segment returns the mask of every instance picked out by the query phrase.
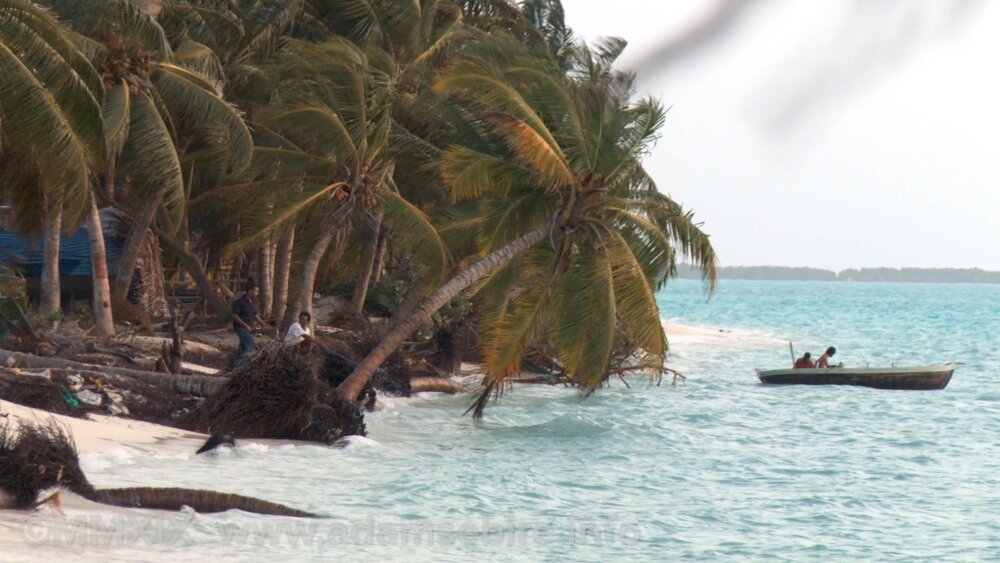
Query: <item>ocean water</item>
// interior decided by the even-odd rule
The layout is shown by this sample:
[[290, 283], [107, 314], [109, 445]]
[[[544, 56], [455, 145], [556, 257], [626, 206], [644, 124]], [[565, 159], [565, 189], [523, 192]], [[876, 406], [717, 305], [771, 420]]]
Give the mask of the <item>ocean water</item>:
[[[257, 516], [234, 511], [217, 515], [135, 512], [71, 517], [69, 524], [40, 523], [32, 543], [17, 556], [58, 553], [67, 558], [292, 560], [319, 558], [426, 560], [794, 560], [1000, 560], [1000, 286], [762, 282], [724, 281], [710, 302], [697, 282], [677, 281], [658, 296], [664, 320], [699, 327], [672, 338], [670, 365], [687, 376], [687, 381], [657, 386], [640, 379], [615, 384], [585, 399], [569, 388], [519, 385], [490, 407], [481, 423], [463, 415], [470, 398], [432, 395], [390, 400], [368, 419], [369, 438], [352, 438], [346, 448], [252, 443], [212, 456], [193, 457], [186, 449], [163, 448], [153, 452], [120, 447], [83, 456], [85, 471], [98, 486], [184, 486], [245, 493], [331, 516], [317, 521]], [[850, 366], [963, 362], [946, 390], [922, 392], [827, 386], [761, 386], [753, 367], [786, 367], [791, 339], [799, 353], [838, 347], [836, 359]], [[107, 527], [124, 533], [106, 538]]]

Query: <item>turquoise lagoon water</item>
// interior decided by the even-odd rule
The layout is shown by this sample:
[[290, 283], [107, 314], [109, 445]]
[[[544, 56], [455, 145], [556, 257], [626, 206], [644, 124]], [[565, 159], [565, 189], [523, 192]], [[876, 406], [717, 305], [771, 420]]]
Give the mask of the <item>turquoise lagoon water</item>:
[[[99, 486], [147, 485], [201, 487], [253, 495], [333, 516], [328, 521], [303, 521], [231, 512], [219, 515], [179, 515], [161, 532], [61, 551], [65, 557], [292, 560], [320, 558], [427, 560], [760, 560], [998, 560], [1000, 548], [1000, 286], [762, 282], [724, 281], [710, 303], [697, 282], [677, 281], [658, 297], [665, 320], [700, 327], [672, 338], [671, 365], [688, 376], [687, 382], [656, 387], [636, 378], [629, 389], [619, 383], [584, 400], [570, 389], [524, 385], [512, 390], [477, 423], [462, 414], [470, 399], [431, 395], [389, 402], [368, 419], [369, 439], [354, 439], [347, 448], [250, 444], [214, 457], [194, 457], [180, 448], [152, 453], [120, 447], [84, 456], [85, 470]], [[947, 390], [928, 392], [886, 391], [852, 387], [762, 386], [753, 374], [753, 367], [785, 367], [789, 362], [788, 340], [795, 340], [797, 353], [838, 347], [837, 360], [849, 365], [962, 362]], [[148, 529], [149, 512], [126, 515], [126, 526]], [[29, 559], [35, 549], [59, 549], [58, 541], [19, 552]]]

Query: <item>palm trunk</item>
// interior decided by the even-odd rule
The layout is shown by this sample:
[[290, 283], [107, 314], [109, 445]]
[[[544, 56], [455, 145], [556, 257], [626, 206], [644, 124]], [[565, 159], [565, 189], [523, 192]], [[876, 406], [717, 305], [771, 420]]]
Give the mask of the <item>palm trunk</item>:
[[427, 392], [437, 392], [450, 394], [465, 393], [470, 391], [462, 384], [443, 377], [427, 376], [418, 376], [410, 378], [410, 389], [411, 393]]
[[112, 158], [108, 160], [103, 180], [103, 195], [106, 201], [112, 202], [116, 201], [115, 178], [116, 166], [117, 158]]
[[94, 320], [98, 335], [102, 337], [114, 336], [114, 329], [111, 305], [111, 297], [105, 245], [102, 226], [95, 196], [91, 194], [90, 208], [87, 219], [87, 226], [91, 256], [93, 292], [93, 302]]
[[189, 249], [187, 244], [178, 239], [173, 233], [172, 221], [161, 204], [159, 212], [159, 216], [163, 224], [163, 228], [154, 227], [157, 235], [164, 242], [174, 251], [183, 267], [194, 279], [199, 291], [218, 320], [227, 320], [231, 318], [231, 309], [221, 297], [215, 292], [215, 288], [208, 276], [199, 257]]
[[412, 312], [421, 302], [426, 294], [431, 281], [426, 278], [421, 278], [408, 290], [400, 304], [393, 313], [387, 325], [390, 329], [409, 317]]
[[259, 250], [257, 264], [260, 292], [259, 297], [260, 311], [259, 313], [262, 318], [267, 318], [271, 316], [273, 300], [274, 244], [273, 240], [269, 238], [264, 243]]
[[296, 321], [301, 311], [311, 311], [314, 286], [321, 260], [335, 237], [336, 233], [335, 229], [324, 229], [319, 238], [315, 243], [305, 261], [297, 297], [288, 303], [283, 322], [283, 327], [289, 326]]
[[275, 260], [275, 277], [273, 295], [273, 319], [283, 319], [288, 299], [289, 280], [295, 236], [295, 231], [293, 226], [278, 242]]
[[383, 229], [379, 238], [374, 261], [374, 268], [372, 274], [372, 283], [377, 283], [381, 280], [385, 267], [385, 262], [388, 243], [388, 237], [385, 229]]
[[132, 221], [130, 233], [120, 258], [117, 275], [112, 286], [112, 294], [119, 298], [124, 299], [127, 294], [132, 281], [133, 275], [145, 235], [153, 221], [157, 210], [163, 197], [163, 191], [158, 191], [155, 195], [142, 203]]
[[276, 503], [236, 494], [201, 490], [178, 488], [133, 487], [116, 489], [98, 489], [83, 495], [96, 502], [122, 507], [179, 511], [186, 505], [199, 513], [217, 513], [235, 509], [260, 514], [293, 517], [314, 518], [318, 515]]
[[374, 266], [381, 233], [383, 214], [382, 208], [378, 207], [372, 220], [373, 225], [373, 239], [366, 246], [364, 254], [361, 259], [361, 269], [353, 295], [351, 305], [353, 310], [360, 314], [362, 313], [368, 290]]
[[312, 311], [312, 300], [315, 282], [322, 258], [337, 235], [343, 223], [353, 210], [349, 205], [345, 204], [340, 207], [327, 213], [320, 230], [320, 235], [307, 257], [304, 265], [298, 294], [295, 300], [290, 300], [285, 311], [282, 327], [287, 327], [296, 321], [301, 311]]
[[59, 262], [62, 224], [62, 213], [61, 206], [56, 205], [49, 213], [44, 228], [44, 265], [41, 278], [40, 291], [40, 312], [43, 317], [55, 315], [60, 311], [61, 303], [61, 292]]
[[487, 276], [534, 246], [545, 238], [550, 229], [551, 223], [547, 223], [498, 249], [455, 276], [431, 295], [409, 316], [390, 330], [366, 358], [358, 365], [347, 379], [337, 387], [337, 392], [345, 399], [355, 400], [376, 370], [398, 347], [402, 342], [421, 326], [438, 310], [475, 282]]

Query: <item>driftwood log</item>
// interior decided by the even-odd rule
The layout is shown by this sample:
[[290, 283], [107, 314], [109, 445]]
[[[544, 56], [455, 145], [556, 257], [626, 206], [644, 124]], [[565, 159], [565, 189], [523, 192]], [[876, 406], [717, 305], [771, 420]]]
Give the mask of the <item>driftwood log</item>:
[[453, 394], [469, 392], [469, 389], [460, 383], [452, 380], [441, 377], [425, 376], [419, 376], [410, 378], [410, 387], [412, 393], [423, 392], [437, 392]]
[[39, 356], [4, 350], [0, 350], [0, 363], [5, 365], [9, 358], [13, 358], [17, 366], [31, 368], [53, 368], [76, 369], [134, 378], [157, 386], [172, 389], [185, 394], [206, 397], [218, 390], [227, 380], [222, 377], [166, 374], [154, 372], [90, 364], [57, 358]]

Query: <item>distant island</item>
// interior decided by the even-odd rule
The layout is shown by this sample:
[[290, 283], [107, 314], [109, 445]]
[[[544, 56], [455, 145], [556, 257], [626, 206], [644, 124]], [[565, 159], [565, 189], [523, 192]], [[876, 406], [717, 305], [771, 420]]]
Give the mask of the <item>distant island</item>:
[[[718, 268], [719, 279], [788, 281], [895, 282], [928, 283], [959, 283], [1000, 284], [1000, 272], [986, 271], [981, 269], [929, 268], [874, 268], [848, 269], [838, 272], [818, 268], [771, 266], [734, 266]], [[687, 279], [700, 279], [700, 272], [686, 265], [679, 265], [678, 270], [678, 278]]]

